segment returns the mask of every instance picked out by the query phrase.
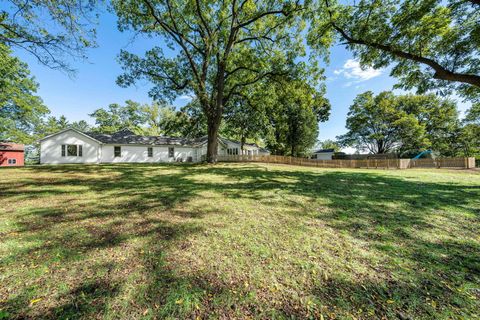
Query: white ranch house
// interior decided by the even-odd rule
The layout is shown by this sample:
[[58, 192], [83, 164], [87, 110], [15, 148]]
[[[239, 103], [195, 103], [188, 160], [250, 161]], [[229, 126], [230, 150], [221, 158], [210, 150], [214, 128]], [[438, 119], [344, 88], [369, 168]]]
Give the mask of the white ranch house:
[[[199, 162], [205, 159], [207, 151], [207, 137], [194, 139], [158, 136], [145, 136], [137, 135], [128, 130], [122, 130], [112, 134], [83, 132], [73, 129], [67, 129], [40, 139], [40, 163], [45, 164], [92, 163], [144, 163], [167, 162]], [[237, 155], [241, 154], [256, 155], [269, 155], [269, 151], [254, 144], [245, 144], [242, 152], [240, 143], [219, 137], [218, 144], [218, 155]]]

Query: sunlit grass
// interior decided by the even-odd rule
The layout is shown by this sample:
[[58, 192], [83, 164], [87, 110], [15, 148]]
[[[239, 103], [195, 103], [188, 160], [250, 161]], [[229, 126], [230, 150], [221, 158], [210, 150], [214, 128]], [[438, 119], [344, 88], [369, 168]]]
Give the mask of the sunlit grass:
[[480, 315], [480, 174], [469, 171], [426, 170], [327, 170], [289, 166], [249, 164], [179, 165], [124, 165], [28, 167], [0, 170], [0, 318], [148, 318], [321, 318], [393, 318], [413, 319], [474, 318]]

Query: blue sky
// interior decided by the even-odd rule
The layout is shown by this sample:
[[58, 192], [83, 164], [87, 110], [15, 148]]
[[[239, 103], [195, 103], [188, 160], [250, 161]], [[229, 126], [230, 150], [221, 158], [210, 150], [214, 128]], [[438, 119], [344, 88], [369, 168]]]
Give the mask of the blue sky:
[[[80, 61], [72, 64], [78, 72], [73, 79], [61, 72], [50, 69], [38, 63], [32, 56], [20, 51], [15, 52], [22, 60], [28, 63], [31, 71], [40, 85], [38, 93], [50, 109], [53, 116], [65, 115], [69, 121], [85, 120], [90, 123], [94, 123], [88, 114], [99, 108], [105, 107], [112, 103], [122, 103], [128, 99], [144, 103], [152, 102], [147, 93], [151, 85], [147, 82], [139, 84], [135, 87], [123, 88], [117, 86], [115, 82], [116, 78], [122, 71], [116, 59], [121, 49], [125, 49], [131, 52], [141, 54], [153, 46], [158, 44], [155, 39], [138, 38], [134, 39], [132, 34], [118, 32], [116, 25], [116, 19], [114, 15], [104, 12], [101, 17], [97, 31], [99, 47], [89, 50], [89, 61]], [[330, 65], [326, 66], [327, 88], [327, 96], [331, 103], [332, 107], [330, 119], [325, 123], [320, 123], [319, 140], [333, 139], [338, 135], [345, 133], [345, 121], [349, 106], [357, 94], [370, 90], [376, 93], [386, 90], [391, 90], [396, 80], [388, 76], [388, 72], [384, 70], [361, 70], [351, 54], [341, 46], [334, 46], [331, 51]], [[180, 106], [188, 102], [185, 98], [175, 100], [174, 105]], [[459, 109], [463, 111], [469, 106], [460, 102]]]

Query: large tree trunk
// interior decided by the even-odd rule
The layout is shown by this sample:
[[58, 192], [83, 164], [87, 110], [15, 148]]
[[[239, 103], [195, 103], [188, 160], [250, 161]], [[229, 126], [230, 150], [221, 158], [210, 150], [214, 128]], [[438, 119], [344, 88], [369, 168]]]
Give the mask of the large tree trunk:
[[218, 119], [213, 119], [208, 121], [208, 132], [207, 151], [207, 155], [206, 159], [208, 163], [216, 163], [217, 161], [218, 149], [218, 133], [220, 124], [220, 120]]
[[218, 133], [223, 113], [224, 96], [225, 84], [225, 61], [220, 61], [218, 64], [218, 68], [216, 82], [216, 94], [215, 101], [210, 112], [207, 117], [208, 127], [207, 161], [209, 163], [217, 163], [218, 147]]

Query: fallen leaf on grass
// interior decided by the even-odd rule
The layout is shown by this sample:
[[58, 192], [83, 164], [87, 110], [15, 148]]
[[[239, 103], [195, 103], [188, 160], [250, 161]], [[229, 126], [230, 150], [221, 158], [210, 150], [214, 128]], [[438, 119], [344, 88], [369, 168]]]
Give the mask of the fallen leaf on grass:
[[32, 305], [39, 302], [40, 301], [44, 299], [42, 298], [36, 298], [38, 299], [34, 299], [30, 301], [30, 305]]

